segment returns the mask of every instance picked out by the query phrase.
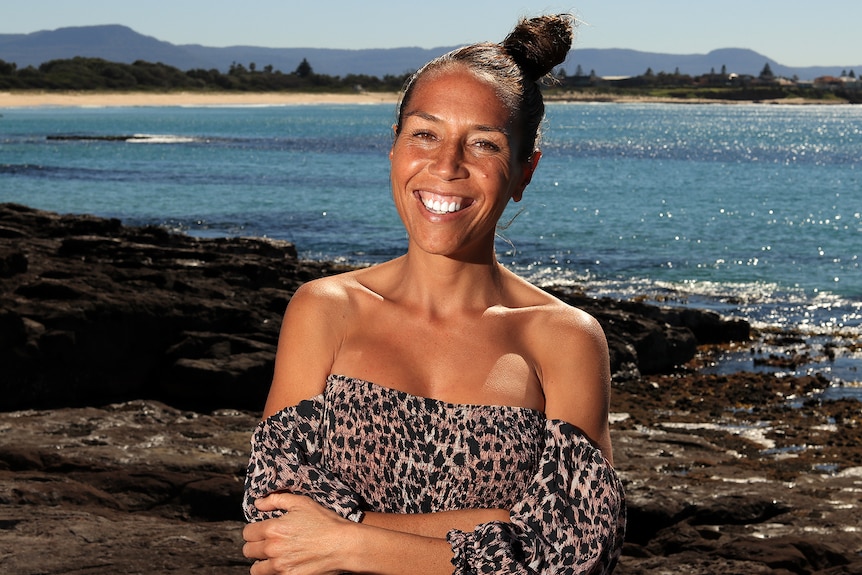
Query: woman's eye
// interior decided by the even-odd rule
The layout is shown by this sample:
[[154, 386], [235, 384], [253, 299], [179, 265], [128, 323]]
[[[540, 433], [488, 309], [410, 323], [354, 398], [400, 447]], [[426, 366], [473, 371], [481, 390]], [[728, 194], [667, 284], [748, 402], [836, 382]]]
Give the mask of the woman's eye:
[[488, 140], [478, 140], [474, 145], [482, 149], [489, 151], [493, 151], [495, 152], [500, 150], [500, 146], [493, 142]]

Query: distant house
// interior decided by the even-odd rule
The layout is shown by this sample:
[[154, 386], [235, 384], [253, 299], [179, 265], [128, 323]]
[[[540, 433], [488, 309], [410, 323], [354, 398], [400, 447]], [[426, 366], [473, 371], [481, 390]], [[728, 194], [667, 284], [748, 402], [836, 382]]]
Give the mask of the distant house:
[[844, 81], [851, 78], [830, 76], [822, 76], [814, 79], [814, 87], [823, 90], [836, 91], [847, 87], [847, 82]]

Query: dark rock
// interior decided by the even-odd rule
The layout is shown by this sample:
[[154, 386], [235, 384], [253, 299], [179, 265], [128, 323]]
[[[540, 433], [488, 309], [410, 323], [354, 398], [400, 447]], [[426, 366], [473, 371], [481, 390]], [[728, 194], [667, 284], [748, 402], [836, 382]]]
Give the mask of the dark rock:
[[28, 258], [23, 252], [17, 251], [9, 251], [5, 253], [0, 252], [0, 277], [12, 277], [18, 274], [26, 272], [29, 264]]
[[65, 409], [0, 414], [0, 545], [0, 572], [21, 575], [73, 573], [186, 573], [247, 574], [250, 564], [242, 556], [240, 504], [243, 474], [248, 455], [250, 432], [257, 420], [255, 414], [227, 411], [205, 415], [177, 410], [159, 403], [133, 402], [101, 408]]
[[750, 336], [750, 328], [747, 321], [739, 319], [725, 319], [713, 312], [693, 309], [662, 307], [634, 301], [619, 301], [606, 298], [590, 298], [578, 293], [559, 289], [547, 290], [564, 301], [587, 311], [599, 320], [607, 335], [612, 367], [616, 379], [625, 379], [642, 374], [669, 373], [692, 359], [700, 344], [737, 341], [747, 341]]
[[242, 478], [225, 476], [215, 476], [188, 483], [183, 490], [181, 501], [188, 506], [192, 514], [206, 521], [244, 521], [240, 506], [236, 503], [242, 500], [243, 490]]
[[[841, 554], [830, 550], [828, 544], [818, 544], [795, 537], [779, 537], [768, 539], [736, 539], [729, 542], [719, 550], [719, 554], [729, 559], [755, 560], [775, 570], [783, 570], [789, 573], [811, 573], [820, 569], [849, 563], [848, 559]], [[816, 564], [812, 564], [810, 559], [802, 549], [807, 550]]]
[[716, 537], [714, 532], [704, 537], [704, 532], [699, 531], [686, 521], [661, 530], [650, 541], [647, 548], [655, 556], [669, 556], [692, 551], [704, 554], [714, 552], [719, 545], [716, 540], [721, 536]]
[[709, 525], [730, 524], [744, 525], [761, 523], [790, 511], [787, 505], [770, 497], [762, 499], [754, 498], [745, 494], [734, 494], [729, 496], [713, 498], [694, 507], [691, 520], [692, 524], [705, 524]]
[[75, 300], [80, 299], [85, 296], [81, 291], [72, 286], [49, 280], [44, 281], [40, 281], [27, 285], [23, 285], [16, 289], [14, 293], [35, 300]]
[[22, 238], [27, 235], [21, 230], [11, 226], [0, 225], [0, 237], [13, 239], [18, 238]]
[[289, 243], [250, 238], [198, 239], [171, 233], [156, 227], [125, 227], [116, 219], [55, 214], [4, 203], [0, 208], [0, 227], [21, 232], [0, 234], [0, 356], [5, 372], [0, 381], [0, 409], [100, 404], [138, 398], [150, 398], [204, 410], [229, 406], [258, 409], [263, 405], [271, 374], [281, 317], [293, 291], [307, 279], [341, 271], [330, 264], [297, 261], [295, 248]]
[[626, 540], [641, 545], [645, 545], [654, 538], [656, 534], [669, 527], [677, 525], [688, 515], [690, 507], [689, 502], [673, 494], [650, 492], [635, 492], [629, 494], [627, 498], [628, 510], [628, 520]]
[[6, 349], [22, 345], [26, 342], [27, 337], [27, 333], [24, 321], [19, 315], [4, 310], [0, 310], [0, 349]]

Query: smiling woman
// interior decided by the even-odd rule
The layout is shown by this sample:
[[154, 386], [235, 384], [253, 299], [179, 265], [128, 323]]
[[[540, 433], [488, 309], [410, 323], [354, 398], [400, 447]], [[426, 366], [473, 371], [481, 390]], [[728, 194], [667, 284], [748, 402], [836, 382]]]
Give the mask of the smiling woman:
[[625, 514], [623, 488], [613, 468], [608, 423], [610, 376], [607, 343], [596, 320], [524, 281], [498, 263], [494, 250], [495, 228], [508, 203], [521, 199], [539, 162], [538, 129], [545, 111], [537, 82], [565, 57], [572, 40], [571, 17], [548, 16], [522, 21], [502, 44], [483, 43], [462, 48], [429, 63], [408, 82], [399, 106], [390, 156], [393, 199], [409, 236], [406, 255], [378, 265], [304, 284], [294, 295], [284, 316], [272, 384], [262, 420], [255, 432], [246, 486], [245, 554], [256, 560], [251, 573], [453, 573], [572, 573], [610, 573], [616, 565], [623, 541]]
[[520, 161], [519, 142], [510, 135], [515, 131], [509, 111], [497, 97], [493, 85], [468, 71], [458, 68], [425, 78], [419, 93], [412, 98], [396, 129], [397, 136], [390, 154], [392, 186], [395, 203], [411, 239], [410, 246], [432, 253], [449, 253], [457, 259], [492, 264], [494, 255], [493, 244], [497, 223], [510, 200], [519, 201], [539, 158], [539, 152], [530, 153], [528, 162]]

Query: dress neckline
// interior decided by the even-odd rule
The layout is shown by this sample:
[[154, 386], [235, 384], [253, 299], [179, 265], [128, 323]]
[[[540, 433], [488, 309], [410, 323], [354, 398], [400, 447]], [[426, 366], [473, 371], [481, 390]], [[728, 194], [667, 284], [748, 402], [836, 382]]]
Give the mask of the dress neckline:
[[440, 409], [451, 411], [480, 410], [497, 410], [505, 412], [519, 412], [545, 419], [544, 412], [528, 407], [490, 404], [454, 403], [435, 398], [417, 395], [401, 390], [389, 387], [366, 380], [341, 374], [329, 374], [326, 379], [326, 390], [334, 382], [347, 382], [364, 385], [369, 388], [391, 394], [404, 400], [411, 400], [433, 405]]

